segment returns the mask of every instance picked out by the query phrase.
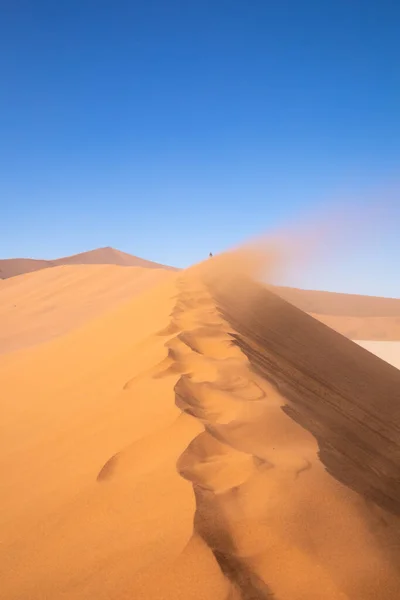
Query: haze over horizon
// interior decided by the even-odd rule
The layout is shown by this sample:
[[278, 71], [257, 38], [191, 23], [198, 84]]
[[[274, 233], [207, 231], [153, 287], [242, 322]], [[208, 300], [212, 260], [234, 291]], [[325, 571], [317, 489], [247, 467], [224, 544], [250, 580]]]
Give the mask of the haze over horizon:
[[362, 220], [363, 207], [383, 203], [384, 209], [375, 227], [357, 237], [334, 252], [334, 260], [323, 252], [307, 270], [291, 273], [289, 283], [300, 287], [398, 297], [399, 216], [397, 184], [400, 154], [399, 81], [395, 74], [400, 50], [398, 30], [400, 7], [389, 1], [350, 5], [342, 0], [317, 6], [313, 2], [271, 4], [238, 2], [196, 3], [150, 1], [141, 5], [120, 1], [111, 6], [88, 1], [55, 4], [41, 1], [9, 3], [0, 9], [0, 51], [5, 93], [0, 94], [2, 234], [0, 238], [0, 257], [56, 258], [108, 246], [151, 260], [179, 267], [188, 266], [265, 231], [273, 232], [336, 203], [358, 206]]

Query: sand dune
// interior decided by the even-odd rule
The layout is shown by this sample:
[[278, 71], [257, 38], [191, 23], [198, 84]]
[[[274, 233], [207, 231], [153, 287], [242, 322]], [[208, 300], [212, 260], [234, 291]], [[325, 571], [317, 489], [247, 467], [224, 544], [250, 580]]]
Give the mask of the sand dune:
[[0, 279], [5, 279], [27, 273], [50, 267], [55, 265], [51, 261], [30, 259], [18, 258], [14, 258], [10, 259], [0, 259]]
[[383, 360], [394, 366], [400, 370], [400, 342], [396, 341], [392, 341], [356, 340], [357, 343], [370, 352], [374, 354]]
[[105, 247], [74, 255], [52, 260], [40, 260], [21, 258], [4, 259], [0, 260], [0, 279], [5, 279], [34, 271], [61, 265], [109, 264], [113, 265], [149, 268], [161, 268], [169, 270], [177, 270], [171, 267], [143, 259], [120, 251], [110, 247]]
[[295, 306], [308, 313], [338, 332], [352, 340], [370, 340], [393, 341], [400, 340], [400, 299], [356, 295], [278, 287], [273, 291]]
[[310, 290], [304, 290], [295, 288], [283, 287], [275, 287], [274, 292], [287, 301], [296, 306], [305, 312], [321, 315], [355, 317], [365, 318], [374, 317], [400, 317], [400, 299], [330, 292]]
[[[374, 297], [309, 290], [304, 290], [287, 287], [276, 287], [272, 290], [295, 306], [308, 313], [350, 339], [357, 340], [368, 340], [393, 341], [400, 340], [400, 299]], [[27, 259], [10, 259], [0, 260], [0, 279], [5, 279], [38, 270], [63, 265], [107, 265], [130, 266], [177, 271], [177, 269], [140, 258], [120, 251], [110, 247], [106, 247], [50, 261]]]
[[136, 267], [123, 268], [112, 265], [75, 265], [56, 267], [14, 277], [0, 283], [0, 354], [35, 345], [65, 333], [81, 325], [85, 322], [122, 303], [158, 283], [171, 277], [171, 273], [162, 269], [151, 269]]
[[148, 268], [161, 268], [171, 270], [176, 270], [174, 268], [144, 259], [121, 251], [110, 247], [106, 247], [58, 259], [52, 262], [57, 265], [82, 264], [109, 264], [123, 266], [130, 266]]
[[2, 495], [0, 516], [2, 591], [7, 600], [77, 599], [216, 600], [397, 600], [400, 587], [399, 515], [400, 511], [400, 372], [248, 278], [231, 267], [240, 263], [215, 259], [183, 273], [172, 273], [160, 283], [119, 306], [46, 343], [0, 357], [1, 414], [0, 459]]
[[366, 340], [385, 341], [387, 342], [400, 340], [400, 317], [387, 317], [383, 316], [371, 317], [351, 317], [332, 315], [324, 315], [309, 313], [315, 318], [346, 337], [352, 340]]

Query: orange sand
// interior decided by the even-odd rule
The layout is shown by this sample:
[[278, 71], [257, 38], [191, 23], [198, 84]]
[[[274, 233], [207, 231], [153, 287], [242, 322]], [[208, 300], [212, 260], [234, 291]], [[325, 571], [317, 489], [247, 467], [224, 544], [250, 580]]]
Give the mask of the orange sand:
[[[0, 526], [1, 597], [10, 600], [161, 600], [307, 600], [395, 600], [400, 586], [398, 517], [378, 504], [366, 503], [364, 496], [329, 473], [320, 459], [318, 442], [314, 435], [281, 409], [288, 401], [274, 383], [255, 371], [250, 358], [234, 342], [235, 326], [252, 340], [251, 300], [238, 309], [232, 288], [232, 261], [213, 261], [183, 273], [161, 273], [159, 282], [140, 275], [146, 283], [140, 292], [135, 270], [125, 269], [122, 276], [112, 267], [90, 269], [91, 287], [85, 267], [64, 267], [21, 276], [8, 282], [20, 289], [19, 315], [3, 334], [3, 345], [16, 339], [20, 349], [0, 355], [1, 423], [0, 448], [1, 497]], [[336, 334], [318, 323], [327, 346], [338, 344], [337, 355], [347, 351], [362, 368], [363, 361], [395, 389], [400, 382], [400, 373], [347, 340], [343, 351]], [[296, 349], [291, 333], [296, 319], [312, 332], [314, 320], [279, 300], [292, 326], [276, 343]], [[52, 316], [45, 305], [47, 290], [59, 290], [59, 304]], [[258, 352], [267, 362], [269, 338], [258, 338]], [[11, 303], [16, 287], [2, 288], [0, 297]], [[240, 279], [242, 296], [247, 279]], [[399, 456], [393, 445], [393, 461]]]
[[124, 267], [113, 265], [77, 265], [48, 268], [8, 279], [0, 282], [0, 354], [13, 351], [24, 347], [36, 345], [49, 339], [64, 334], [91, 319], [127, 301], [137, 294], [171, 277], [171, 273], [162, 269], [150, 269], [138, 267]]
[[274, 289], [280, 296], [302, 310], [310, 314], [333, 329], [352, 340], [370, 340], [395, 341], [400, 340], [400, 299], [376, 297], [297, 289], [280, 287]]

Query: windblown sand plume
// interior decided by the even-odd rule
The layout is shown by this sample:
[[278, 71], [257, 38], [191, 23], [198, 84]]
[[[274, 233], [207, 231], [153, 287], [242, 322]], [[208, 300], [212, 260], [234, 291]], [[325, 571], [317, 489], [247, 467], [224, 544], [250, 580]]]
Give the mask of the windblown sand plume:
[[169, 272], [139, 294], [45, 342], [0, 356], [0, 381], [2, 396], [0, 550], [2, 595], [9, 600], [175, 599], [190, 600], [396, 600], [400, 589], [400, 372], [297, 308], [255, 280], [263, 270], [273, 268], [280, 255], [251, 248], [215, 257], [184, 272]]

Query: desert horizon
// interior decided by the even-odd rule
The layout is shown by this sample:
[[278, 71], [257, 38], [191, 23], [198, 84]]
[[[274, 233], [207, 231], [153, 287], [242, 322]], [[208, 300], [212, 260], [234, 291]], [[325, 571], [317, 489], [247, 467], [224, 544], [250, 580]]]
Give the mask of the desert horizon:
[[[54, 294], [55, 304], [47, 303], [41, 314], [44, 319], [49, 308], [60, 323], [60, 318], [57, 313], [59, 302], [65, 311], [67, 298], [63, 296], [65, 285], [71, 286], [71, 300], [79, 288], [80, 298], [77, 294], [66, 311], [83, 311], [83, 320], [90, 315], [83, 310], [91, 308], [91, 316], [101, 313], [103, 304], [106, 310], [132, 296], [136, 288], [142, 290], [146, 279], [150, 285], [169, 271], [184, 271], [175, 267], [147, 260], [110, 247], [103, 247], [69, 256], [51, 260], [13, 258], [0, 260], [0, 278], [3, 282], [0, 311], [8, 311], [12, 303], [14, 310], [7, 315], [3, 312], [3, 320], [7, 321], [0, 334], [0, 352], [12, 350], [3, 340], [14, 336], [13, 347], [18, 345], [18, 332], [13, 323], [21, 319], [20, 310], [26, 310], [23, 296], [27, 290], [30, 303], [29, 289], [34, 286], [38, 289], [36, 302], [40, 303], [40, 292], [51, 298]], [[313, 289], [303, 289], [275, 284], [271, 288], [273, 292], [344, 336], [361, 343], [379, 356], [391, 357], [396, 347], [394, 361], [397, 365], [397, 350], [395, 342], [400, 341], [400, 299], [336, 291], [336, 292]], [[76, 321], [68, 321], [65, 313], [60, 331], [80, 324], [80, 317], [76, 313]], [[45, 339], [46, 325], [42, 325], [38, 340]], [[7, 327], [11, 332], [10, 337], [6, 335]], [[57, 328], [52, 331], [57, 336]]]

